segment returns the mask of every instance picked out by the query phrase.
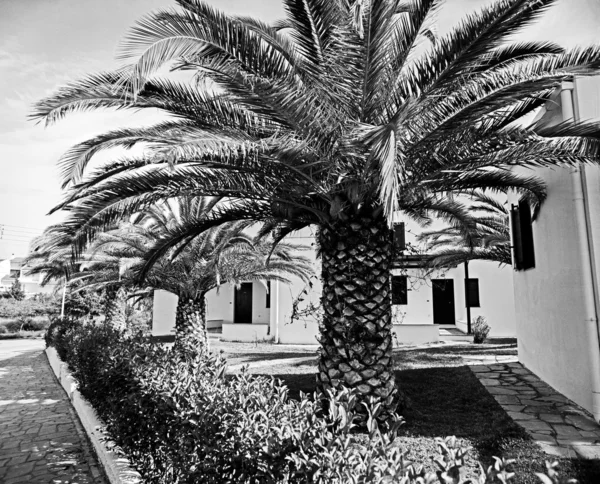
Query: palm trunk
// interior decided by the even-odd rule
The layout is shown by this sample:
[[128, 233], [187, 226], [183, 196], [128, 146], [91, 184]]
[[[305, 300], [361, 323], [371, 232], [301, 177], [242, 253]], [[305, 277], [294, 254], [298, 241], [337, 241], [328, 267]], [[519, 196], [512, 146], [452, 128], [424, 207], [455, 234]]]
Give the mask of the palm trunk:
[[361, 401], [366, 401], [371, 397], [382, 405], [383, 417], [394, 411], [397, 392], [392, 358], [390, 270], [392, 258], [392, 234], [383, 217], [370, 218], [358, 216], [345, 222], [338, 221], [335, 225], [321, 228], [320, 235], [323, 291], [322, 302], [324, 314], [320, 332], [321, 343], [318, 380], [322, 389], [345, 387], [359, 390], [358, 412], [362, 409]]
[[109, 325], [114, 329], [120, 331], [125, 331], [126, 327], [125, 312], [125, 293], [122, 289], [110, 288], [106, 290], [105, 311], [105, 324]]
[[195, 353], [201, 353], [208, 350], [208, 339], [206, 331], [206, 307], [204, 293], [198, 298], [192, 298], [180, 296], [177, 307], [175, 325], [176, 332], [175, 337], [175, 349], [179, 351]]

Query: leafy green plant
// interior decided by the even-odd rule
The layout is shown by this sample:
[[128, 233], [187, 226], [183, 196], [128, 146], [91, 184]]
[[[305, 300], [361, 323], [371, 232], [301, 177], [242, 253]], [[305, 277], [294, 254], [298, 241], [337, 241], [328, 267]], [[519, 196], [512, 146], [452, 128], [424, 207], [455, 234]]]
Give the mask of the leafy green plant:
[[486, 340], [489, 334], [491, 328], [487, 323], [486, 318], [482, 316], [478, 316], [474, 321], [472, 325], [473, 337], [473, 342], [476, 344], [483, 344]]
[[56, 309], [50, 300], [46, 299], [33, 299], [35, 298], [20, 300], [11, 299], [0, 299], [0, 318], [15, 319], [29, 317], [44, 316], [55, 313]]
[[[287, 388], [272, 378], [251, 376], [246, 372], [229, 376], [225, 374], [226, 362], [217, 354], [182, 354], [150, 343], [141, 336], [126, 337], [107, 325], [81, 324], [72, 319], [55, 319], [47, 334], [47, 340], [68, 363], [84, 397], [89, 400], [106, 424], [110, 436], [129, 457], [148, 483], [181, 482], [219, 483], [224, 482], [255, 483], [317, 483], [482, 484], [511, 483], [511, 461], [499, 459], [474, 481], [463, 479], [461, 473], [468, 450], [457, 446], [456, 438], [437, 439], [438, 454], [433, 457], [436, 472], [427, 472], [421, 462], [411, 462], [395, 442], [402, 419], [396, 416], [385, 428], [379, 427], [378, 414], [386, 409], [378, 402], [367, 405], [366, 435], [357, 433], [356, 409], [360, 403], [355, 392], [350, 390], [332, 391], [327, 395], [301, 396], [300, 402], [288, 399]], [[548, 471], [541, 479], [548, 478], [552, 484], [567, 482], [556, 480], [556, 467], [548, 463]], [[327, 402], [326, 409], [320, 405], [323, 396]]]
[[25, 299], [25, 293], [19, 280], [18, 277], [17, 277], [11, 286], [8, 291], [9, 295], [14, 299], [18, 301]]

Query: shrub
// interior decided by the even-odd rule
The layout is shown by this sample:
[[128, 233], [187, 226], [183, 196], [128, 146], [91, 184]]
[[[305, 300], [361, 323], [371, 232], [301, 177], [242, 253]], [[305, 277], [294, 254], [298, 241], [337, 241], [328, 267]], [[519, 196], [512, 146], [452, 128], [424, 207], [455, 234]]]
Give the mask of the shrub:
[[19, 281], [18, 277], [17, 277], [11, 286], [8, 291], [9, 295], [14, 299], [18, 301], [25, 299], [25, 293], [20, 282]]
[[51, 302], [47, 299], [25, 299], [20, 301], [10, 298], [8, 299], [0, 299], [0, 317], [11, 319], [15, 319], [29, 317], [44, 316], [55, 313], [55, 310]]
[[[226, 363], [220, 356], [210, 355], [183, 356], [152, 344], [140, 336], [125, 338], [110, 327], [66, 319], [54, 321], [47, 334], [47, 339], [67, 361], [83, 395], [92, 404], [106, 424], [109, 434], [130, 458], [147, 483], [208, 483], [394, 483], [409, 484], [443, 482], [460, 483], [460, 472], [467, 450], [456, 447], [455, 438], [438, 439], [437, 474], [427, 474], [419, 463], [411, 464], [394, 442], [401, 421], [398, 417], [384, 433], [379, 429], [376, 417], [380, 408], [371, 406], [367, 423], [368, 437], [355, 433], [355, 395], [346, 391], [329, 395], [328, 411], [323, 411], [316, 396], [312, 398], [302, 395], [300, 401], [288, 400], [286, 387], [271, 378], [250, 376], [246, 373], [225, 376]], [[482, 475], [479, 484], [505, 482], [510, 462], [499, 460]]]
[[9, 321], [4, 323], [0, 326], [6, 329], [4, 330], [8, 333], [15, 333], [19, 331], [21, 327], [21, 322], [17, 320], [13, 321]]
[[486, 321], [486, 318], [482, 316], [478, 316], [473, 323], [472, 327], [473, 335], [473, 342], [476, 344], [483, 344], [486, 340], [490, 331], [490, 328]]
[[44, 338], [45, 338], [46, 346], [54, 346], [60, 358], [67, 363], [71, 361], [72, 352], [75, 350], [74, 341], [75, 330], [81, 325], [81, 322], [75, 318], [67, 317], [62, 318], [58, 317], [52, 319], [51, 323], [46, 331]]

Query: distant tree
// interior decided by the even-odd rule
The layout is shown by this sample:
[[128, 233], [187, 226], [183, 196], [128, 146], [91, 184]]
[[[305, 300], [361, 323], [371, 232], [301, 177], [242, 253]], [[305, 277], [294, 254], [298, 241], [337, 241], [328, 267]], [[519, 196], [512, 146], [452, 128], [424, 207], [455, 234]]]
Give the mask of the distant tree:
[[20, 301], [24, 299], [25, 299], [25, 293], [20, 282], [18, 277], [17, 277], [11, 286], [8, 292], [9, 292], [10, 296], [16, 300]]

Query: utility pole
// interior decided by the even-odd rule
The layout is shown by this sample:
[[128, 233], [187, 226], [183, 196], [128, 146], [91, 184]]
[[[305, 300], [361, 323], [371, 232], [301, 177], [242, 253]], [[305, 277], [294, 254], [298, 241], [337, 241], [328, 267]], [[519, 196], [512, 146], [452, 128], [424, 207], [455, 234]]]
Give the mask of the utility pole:
[[464, 261], [465, 280], [464, 284], [465, 288], [465, 298], [467, 317], [467, 334], [471, 334], [471, 310], [469, 294], [469, 271], [468, 260]]

